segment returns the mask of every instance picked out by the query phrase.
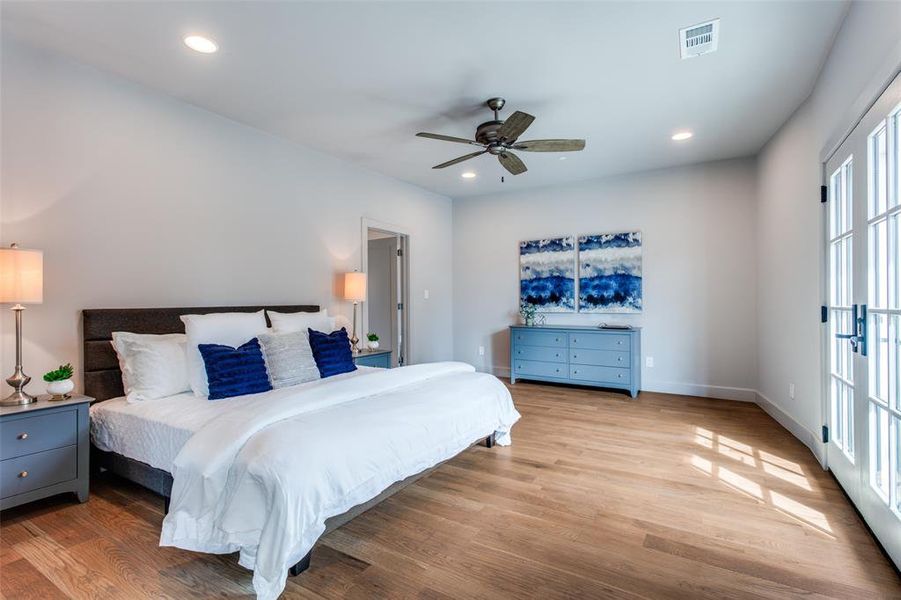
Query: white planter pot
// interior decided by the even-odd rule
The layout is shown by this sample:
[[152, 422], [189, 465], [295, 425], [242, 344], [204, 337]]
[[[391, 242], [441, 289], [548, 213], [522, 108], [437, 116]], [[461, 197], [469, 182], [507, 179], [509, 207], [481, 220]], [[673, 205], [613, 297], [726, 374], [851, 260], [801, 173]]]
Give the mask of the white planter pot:
[[371, 341], [367, 342], [367, 345], [370, 350], [375, 350], [379, 348], [379, 342], [377, 341]]
[[53, 396], [64, 396], [72, 392], [75, 386], [71, 378], [65, 380], [50, 382], [47, 385], [47, 393]]

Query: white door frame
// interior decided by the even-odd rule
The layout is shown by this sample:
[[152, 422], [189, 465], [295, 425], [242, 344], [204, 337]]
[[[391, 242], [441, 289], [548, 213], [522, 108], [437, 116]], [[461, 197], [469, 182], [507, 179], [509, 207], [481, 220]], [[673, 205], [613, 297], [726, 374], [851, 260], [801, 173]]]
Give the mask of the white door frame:
[[[399, 273], [404, 283], [402, 296], [399, 300], [403, 305], [402, 315], [403, 319], [402, 327], [404, 333], [401, 340], [405, 364], [412, 364], [413, 346], [411, 333], [412, 313], [413, 309], [411, 304], [412, 272], [410, 265], [411, 248], [413, 241], [412, 233], [407, 227], [362, 216], [361, 223], [361, 257], [360, 270], [368, 273], [368, 238], [369, 230], [373, 229], [387, 233], [395, 234], [404, 238], [402, 245], [403, 251], [401, 263], [403, 273]], [[368, 309], [361, 311], [362, 315], [361, 324], [363, 333], [368, 331]]]
[[[851, 299], [843, 304], [859, 306], [867, 341], [863, 351], [852, 354], [854, 386], [853, 463], [849, 462], [834, 442], [834, 430], [830, 432], [830, 442], [826, 444], [826, 465], [830, 468], [896, 565], [901, 566], [901, 521], [886, 500], [894, 495], [896, 473], [889, 475], [889, 491], [883, 496], [871, 482], [871, 407], [880, 405], [871, 395], [878, 393], [870, 389], [872, 369], [877, 367], [878, 339], [867, 313], [874, 315], [892, 313], [890, 308], [878, 308], [870, 291], [871, 278], [874, 272], [873, 255], [870, 247], [872, 230], [888, 214], [898, 211], [897, 207], [871, 213], [871, 136], [901, 104], [901, 75], [897, 75], [880, 93], [823, 163], [823, 177], [829, 196], [822, 229], [820, 273], [823, 278], [822, 292], [825, 306], [831, 305], [829, 264], [832, 233], [829, 226], [829, 211], [833, 210], [831, 176], [849, 157], [853, 157], [853, 174], [851, 182], [853, 193], [853, 286]], [[832, 313], [822, 330], [823, 368], [822, 421], [832, 426], [830, 360], [835, 324]], [[885, 397], [890, 407], [893, 401], [894, 381], [889, 381]], [[889, 203], [892, 197], [893, 176], [882, 175], [888, 179], [886, 186]], [[895, 442], [888, 442], [889, 464], [891, 465]], [[888, 257], [896, 256], [897, 249], [889, 242]], [[884, 235], [892, 236], [889, 217]], [[892, 418], [889, 410], [889, 436], [892, 430]], [[889, 141], [888, 160], [894, 157]], [[855, 334], [857, 329], [842, 325], [841, 330], [851, 329]], [[889, 341], [894, 335], [889, 324]], [[881, 350], [892, 355], [887, 345]]]

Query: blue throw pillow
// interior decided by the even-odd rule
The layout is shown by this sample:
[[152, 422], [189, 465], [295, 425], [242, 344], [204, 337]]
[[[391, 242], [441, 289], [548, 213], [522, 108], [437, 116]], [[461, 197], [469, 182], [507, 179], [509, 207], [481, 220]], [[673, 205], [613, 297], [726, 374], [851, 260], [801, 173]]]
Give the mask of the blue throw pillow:
[[204, 361], [209, 387], [209, 400], [213, 400], [268, 391], [272, 389], [258, 339], [255, 338], [237, 348], [216, 344], [199, 344], [198, 348]]
[[328, 334], [311, 329], [308, 330], [310, 344], [314, 358], [322, 378], [328, 377], [357, 370], [353, 360], [350, 343], [345, 327]]

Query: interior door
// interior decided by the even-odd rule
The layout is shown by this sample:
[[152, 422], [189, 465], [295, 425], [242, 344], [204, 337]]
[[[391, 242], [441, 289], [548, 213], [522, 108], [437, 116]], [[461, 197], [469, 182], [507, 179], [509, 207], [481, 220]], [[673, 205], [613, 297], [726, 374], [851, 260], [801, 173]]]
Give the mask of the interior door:
[[828, 311], [828, 465], [895, 563], [901, 567], [901, 76], [897, 77], [826, 164], [828, 212], [827, 227]]

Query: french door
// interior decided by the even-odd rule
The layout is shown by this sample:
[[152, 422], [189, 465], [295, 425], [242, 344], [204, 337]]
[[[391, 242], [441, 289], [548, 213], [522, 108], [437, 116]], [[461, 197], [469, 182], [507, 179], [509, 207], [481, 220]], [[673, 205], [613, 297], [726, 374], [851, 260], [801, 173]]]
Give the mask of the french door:
[[827, 233], [828, 305], [827, 309], [828, 407], [829, 440], [827, 446], [828, 465], [896, 564], [901, 566], [901, 75], [888, 88], [826, 164], [828, 212]]

